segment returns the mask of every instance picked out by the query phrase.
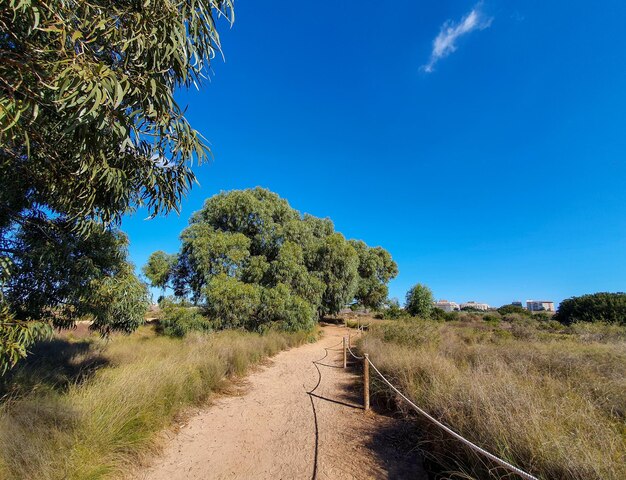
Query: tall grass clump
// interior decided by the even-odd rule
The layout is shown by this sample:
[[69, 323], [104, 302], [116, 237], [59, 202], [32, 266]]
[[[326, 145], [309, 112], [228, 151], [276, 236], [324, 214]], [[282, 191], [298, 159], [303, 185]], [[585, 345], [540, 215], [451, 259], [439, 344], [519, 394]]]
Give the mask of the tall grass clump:
[[312, 334], [270, 332], [263, 335], [238, 331], [226, 331], [210, 334], [192, 333], [181, 339], [154, 335], [147, 327], [130, 336], [116, 336], [107, 344], [97, 338], [72, 342], [57, 339], [41, 348], [48, 357], [42, 358], [35, 353], [28, 362], [18, 367], [3, 384], [4, 397], [0, 409], [0, 479], [66, 479], [107, 478], [119, 476], [158, 446], [156, 433], [166, 427], [187, 407], [201, 404], [227, 385], [229, 376], [243, 374], [252, 365], [284, 349], [307, 341]]
[[[626, 349], [625, 330], [615, 325], [576, 325], [566, 329], [550, 327], [550, 323], [525, 318], [505, 321], [450, 322], [446, 323], [418, 320], [371, 326], [360, 345], [376, 365], [418, 405], [470, 440], [540, 478], [555, 478], [567, 480], [626, 479]], [[430, 424], [424, 423], [422, 448], [446, 472], [447, 478], [488, 478], [494, 467]], [[383, 383], [375, 386], [379, 394], [395, 401]], [[411, 416], [411, 411], [398, 401], [397, 405]], [[506, 477], [507, 471], [498, 469], [499, 474]]]

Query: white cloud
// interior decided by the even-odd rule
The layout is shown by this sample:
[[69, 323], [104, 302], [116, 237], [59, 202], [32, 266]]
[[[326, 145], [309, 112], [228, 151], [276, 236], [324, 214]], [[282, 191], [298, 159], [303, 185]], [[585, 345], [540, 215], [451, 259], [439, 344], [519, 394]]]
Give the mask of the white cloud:
[[428, 63], [422, 66], [423, 70], [428, 73], [432, 72], [436, 63], [441, 59], [451, 54], [457, 49], [456, 42], [459, 38], [475, 30], [482, 30], [488, 28], [491, 24], [494, 18], [485, 16], [480, 9], [481, 4], [479, 3], [456, 24], [451, 20], [447, 20], [442, 26], [440, 32], [434, 40], [431, 55]]

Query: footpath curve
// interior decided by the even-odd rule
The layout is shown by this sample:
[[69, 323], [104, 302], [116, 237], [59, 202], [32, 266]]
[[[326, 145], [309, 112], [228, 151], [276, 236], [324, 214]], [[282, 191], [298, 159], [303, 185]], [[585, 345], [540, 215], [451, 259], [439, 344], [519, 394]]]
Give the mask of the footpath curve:
[[324, 326], [324, 335], [320, 341], [282, 352], [273, 358], [269, 366], [263, 367], [247, 377], [245, 392], [242, 396], [227, 396], [193, 416], [167, 444], [162, 455], [138, 477], [147, 480], [220, 479], [376, 479], [382, 478], [427, 480], [417, 450], [408, 450], [404, 438], [410, 426], [404, 421], [363, 411], [358, 376], [342, 368], [341, 340], [347, 329], [336, 326]]

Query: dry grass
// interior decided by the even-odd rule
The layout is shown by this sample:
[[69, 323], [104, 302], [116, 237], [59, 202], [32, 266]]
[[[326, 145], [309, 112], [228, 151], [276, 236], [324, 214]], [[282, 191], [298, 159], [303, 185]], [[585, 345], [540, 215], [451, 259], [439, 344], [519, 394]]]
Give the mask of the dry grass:
[[[375, 363], [418, 404], [469, 439], [541, 478], [576, 479], [625, 479], [626, 475], [626, 344], [623, 328], [579, 325], [569, 329], [553, 328], [530, 320], [495, 323], [479, 321], [442, 323], [415, 320], [372, 326], [360, 345]], [[448, 476], [486, 478], [489, 465], [425, 423], [423, 448], [448, 470]], [[388, 391], [381, 384], [379, 393]]]
[[118, 476], [157, 447], [156, 433], [171, 424], [174, 418], [188, 407], [205, 403], [211, 394], [226, 387], [228, 376], [243, 374], [250, 366], [284, 349], [310, 340], [311, 334], [293, 334], [271, 333], [262, 336], [243, 332], [223, 332], [207, 335], [192, 335], [182, 340], [155, 336], [151, 329], [145, 328], [129, 337], [118, 336], [107, 344], [93, 338], [74, 341], [58, 339], [39, 348], [40, 352], [15, 371], [4, 386], [5, 394], [0, 410], [0, 477], [10, 479], [26, 478], [49, 479], [91, 479]]

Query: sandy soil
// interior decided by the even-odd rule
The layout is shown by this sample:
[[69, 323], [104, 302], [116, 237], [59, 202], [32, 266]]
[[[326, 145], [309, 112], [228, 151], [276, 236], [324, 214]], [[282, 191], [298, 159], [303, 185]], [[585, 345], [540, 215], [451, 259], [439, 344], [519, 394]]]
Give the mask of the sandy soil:
[[153, 465], [138, 476], [146, 480], [208, 479], [367, 479], [371, 478], [426, 479], [418, 452], [408, 448], [404, 437], [410, 428], [405, 422], [362, 410], [358, 373], [342, 369], [341, 337], [347, 332], [342, 327], [326, 326], [321, 341], [280, 353], [271, 364], [248, 376], [246, 392], [240, 396], [222, 398], [215, 404], [193, 417], [168, 443], [162, 456], [154, 460]]

